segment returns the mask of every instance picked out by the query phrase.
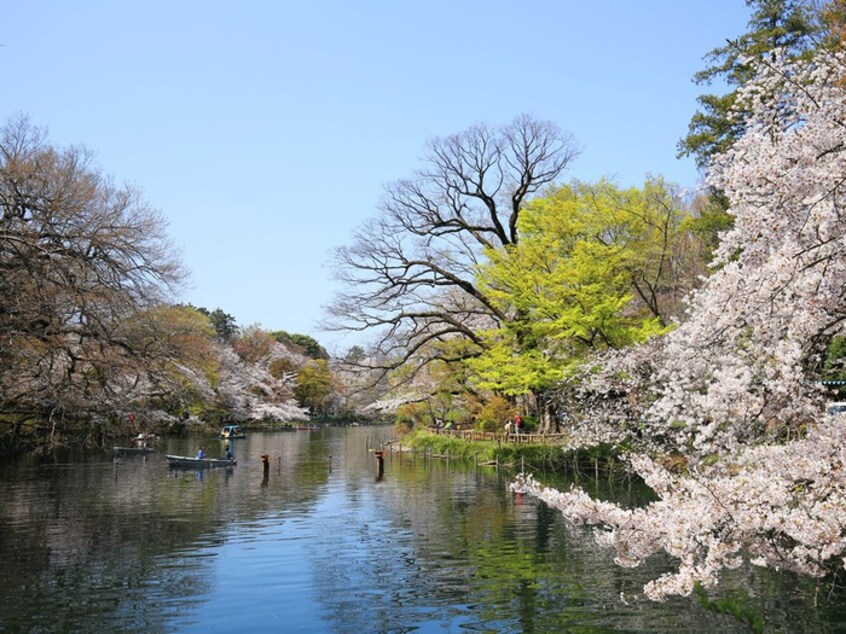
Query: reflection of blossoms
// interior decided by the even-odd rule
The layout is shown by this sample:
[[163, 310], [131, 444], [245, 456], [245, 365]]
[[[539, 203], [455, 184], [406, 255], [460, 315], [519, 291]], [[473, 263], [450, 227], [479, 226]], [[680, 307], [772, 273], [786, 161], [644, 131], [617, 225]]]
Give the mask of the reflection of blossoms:
[[[846, 316], [846, 125], [842, 59], [821, 52], [810, 64], [777, 62], [759, 68], [758, 79], [745, 87], [739, 97], [750, 114], [745, 136], [716, 161], [710, 182], [727, 193], [736, 222], [717, 250], [716, 271], [691, 298], [688, 319], [660, 341], [650, 343], [587, 373], [582, 395], [606, 423], [606, 430], [643, 431], [642, 448], [655, 439], [687, 459], [688, 473], [675, 475], [642, 455], [629, 456], [630, 463], [661, 498], [642, 509], [628, 509], [595, 500], [576, 487], [565, 493], [546, 488], [529, 478], [519, 480], [513, 488], [539, 496], [574, 521], [600, 525], [599, 541], [615, 548], [620, 565], [635, 565], [660, 550], [677, 558], [677, 570], [649, 583], [643, 590], [651, 600], [691, 593], [695, 581], [713, 587], [721, 570], [738, 566], [745, 560], [816, 577], [843, 566], [846, 553], [846, 418], [821, 419], [823, 407], [812, 373], [828, 340], [843, 333]], [[626, 393], [644, 400], [633, 407]], [[605, 414], [617, 408], [618, 419]]]

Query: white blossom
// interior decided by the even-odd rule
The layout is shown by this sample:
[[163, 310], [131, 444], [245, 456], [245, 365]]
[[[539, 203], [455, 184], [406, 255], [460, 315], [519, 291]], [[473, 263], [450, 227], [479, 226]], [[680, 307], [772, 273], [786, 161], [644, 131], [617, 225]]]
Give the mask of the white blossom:
[[[740, 90], [739, 99], [751, 114], [745, 135], [716, 162], [709, 181], [727, 194], [735, 221], [717, 251], [714, 272], [690, 298], [687, 318], [669, 335], [635, 349], [597, 359], [598, 364], [583, 375], [582, 393], [597, 401], [597, 434], [631, 433], [636, 427], [685, 458], [686, 473], [672, 473], [644, 454], [629, 455], [630, 464], [660, 498], [643, 508], [629, 509], [594, 499], [577, 487], [563, 493], [543, 486], [529, 476], [518, 479], [513, 489], [537, 496], [572, 521], [597, 526], [597, 541], [614, 549], [618, 564], [633, 567], [660, 550], [676, 559], [676, 570], [650, 582], [643, 591], [653, 601], [691, 593], [696, 581], [709, 588], [718, 582], [720, 571], [748, 562], [817, 577], [842, 566], [846, 558], [846, 417], [824, 417], [821, 392], [812, 372], [826, 341], [843, 334], [846, 315], [846, 108], [843, 58], [821, 52], [812, 61], [759, 63], [757, 78]], [[597, 396], [614, 392], [637, 394], [642, 401], [634, 405], [621, 398], [607, 399], [607, 408]]]

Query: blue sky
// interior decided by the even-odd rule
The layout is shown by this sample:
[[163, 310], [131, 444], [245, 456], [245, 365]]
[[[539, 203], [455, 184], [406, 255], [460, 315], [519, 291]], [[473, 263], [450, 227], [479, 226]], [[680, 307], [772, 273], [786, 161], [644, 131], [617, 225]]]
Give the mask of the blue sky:
[[690, 188], [699, 178], [692, 160], [676, 158], [676, 147], [704, 89], [690, 81], [708, 51], [745, 31], [750, 11], [743, 0], [394, 0], [224, 1], [202, 0], [0, 1], [0, 122], [23, 112], [58, 145], [81, 144], [94, 151], [105, 174], [140, 187], [149, 203], [169, 220], [169, 233], [193, 276], [183, 301], [231, 313], [239, 324], [312, 335], [329, 348], [342, 351], [356, 341], [320, 332], [316, 324], [336, 290], [328, 265], [332, 248], [349, 243], [354, 228], [375, 212], [384, 184], [409, 176], [418, 165], [428, 138], [460, 132], [474, 123], [506, 124], [521, 112], [552, 121], [574, 135], [583, 151], [563, 180], [612, 178], [622, 185], [638, 185], [651, 173]]

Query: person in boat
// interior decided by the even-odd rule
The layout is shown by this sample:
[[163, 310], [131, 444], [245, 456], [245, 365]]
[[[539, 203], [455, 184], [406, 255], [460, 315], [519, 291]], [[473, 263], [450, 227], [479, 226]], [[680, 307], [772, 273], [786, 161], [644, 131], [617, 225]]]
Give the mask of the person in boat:
[[201, 459], [205, 458], [205, 452], [203, 446], [202, 447], [201, 445], [196, 454], [196, 458]]
[[232, 451], [231, 446], [227, 444], [225, 450], [224, 459], [229, 460], [234, 460], [234, 455]]
[[150, 433], [140, 432], [138, 435], [132, 438], [132, 445], [139, 448], [147, 448], [156, 438], [154, 434]]

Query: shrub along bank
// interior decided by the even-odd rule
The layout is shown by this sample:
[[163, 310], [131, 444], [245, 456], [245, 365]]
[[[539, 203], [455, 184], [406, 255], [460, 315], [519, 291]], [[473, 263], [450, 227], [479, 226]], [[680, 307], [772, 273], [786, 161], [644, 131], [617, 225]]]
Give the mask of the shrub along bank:
[[512, 443], [501, 441], [470, 441], [445, 435], [435, 434], [423, 429], [417, 429], [401, 437], [401, 446], [421, 453], [484, 464], [491, 464], [519, 470], [579, 474], [626, 474], [625, 465], [619, 460], [620, 448], [609, 445], [601, 445], [585, 449], [568, 450], [559, 445], [540, 443]]

